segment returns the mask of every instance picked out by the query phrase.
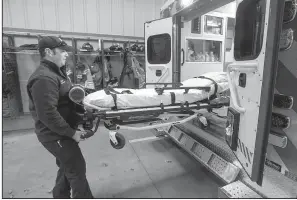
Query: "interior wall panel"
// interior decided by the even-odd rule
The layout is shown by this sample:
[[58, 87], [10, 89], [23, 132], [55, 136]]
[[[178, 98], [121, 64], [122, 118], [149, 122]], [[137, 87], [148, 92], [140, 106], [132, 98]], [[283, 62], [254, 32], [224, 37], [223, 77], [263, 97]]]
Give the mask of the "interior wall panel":
[[73, 24], [74, 26], [73, 31], [76, 32], [86, 32], [85, 15], [84, 4], [84, 0], [72, 0], [73, 12]]
[[160, 10], [163, 4], [163, 1], [161, 0], [155, 0], [155, 15], [154, 19], [159, 19], [160, 17]]
[[141, 0], [141, 5], [143, 8], [143, 21], [142, 26], [144, 26], [144, 23], [147, 21], [153, 20], [155, 16], [154, 15], [154, 10], [155, 12], [154, 5], [155, 4], [154, 0], [150, 1], [145, 0]]
[[3, 26], [6, 27], [11, 27], [11, 19], [9, 7], [8, 2], [10, 0], [3, 0]]
[[124, 35], [127, 36], [134, 36], [134, 29], [135, 25], [134, 18], [134, 0], [126, 0], [124, 6]]
[[62, 0], [64, 1], [59, 1], [58, 5], [57, 3], [58, 9], [58, 17], [59, 15], [58, 25], [60, 29], [58, 30], [63, 31], [72, 31], [71, 22], [72, 21], [71, 16], [71, 6], [69, 0]]
[[9, 9], [11, 13], [11, 17], [12, 27], [19, 28], [28, 28], [26, 27], [25, 16], [25, 12], [23, 8], [24, 8], [24, 0], [9, 0], [7, 1], [9, 8]]
[[100, 14], [99, 21], [100, 29], [99, 27], [100, 33], [105, 34], [110, 34], [112, 33], [111, 16], [112, 11], [111, 6], [112, 5], [110, 0], [100, 0], [99, 3], [99, 10]]
[[42, 29], [42, 23], [41, 25], [42, 15], [43, 15], [40, 8], [40, 0], [26, 0], [25, 3], [27, 13], [28, 21], [28, 28], [31, 29]]
[[47, 30], [58, 30], [57, 23], [56, 24], [57, 19], [56, 12], [56, 3], [55, 5], [56, 0], [42, 0], [43, 13], [44, 25], [44, 29]]
[[153, 1], [139, 0], [135, 0], [135, 36], [142, 37], [144, 37], [144, 23], [155, 19], [155, 15], [154, 10], [155, 10], [154, 6], [155, 2]]
[[99, 1], [97, 0], [85, 0], [86, 10], [86, 26], [87, 30], [85, 30], [89, 33], [99, 33], [99, 19], [100, 11], [98, 11], [98, 5]]
[[163, 0], [4, 0], [3, 5], [3, 27], [12, 28], [25, 29], [74, 32], [106, 34], [143, 37], [144, 35], [144, 23], [147, 21], [158, 19], [160, 15], [160, 9], [163, 3]]
[[121, 0], [112, 0], [112, 11], [111, 16], [112, 22], [111, 20], [112, 30], [112, 34], [115, 35], [123, 35], [124, 31], [123, 32], [124, 23], [128, 23], [123, 20], [123, 16], [124, 18], [123, 9], [124, 11], [123, 7], [126, 6], [122, 3], [125, 1]]
[[135, 23], [134, 31], [134, 35], [140, 37], [142, 37], [144, 32], [143, 27], [144, 20], [143, 17], [143, 13], [144, 7], [145, 6], [141, 5], [142, 0], [135, 0], [134, 11], [134, 25]]
[[58, 31], [60, 31], [60, 19], [59, 4], [59, 0], [55, 0], [54, 5], [55, 3], [55, 8], [56, 22], [56, 26]]

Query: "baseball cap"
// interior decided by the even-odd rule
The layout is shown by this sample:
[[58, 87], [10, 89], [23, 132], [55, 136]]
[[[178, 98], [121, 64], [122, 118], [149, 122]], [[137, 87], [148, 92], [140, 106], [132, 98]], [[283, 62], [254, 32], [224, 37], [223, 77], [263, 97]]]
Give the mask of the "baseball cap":
[[42, 36], [39, 41], [38, 44], [39, 51], [41, 51], [47, 48], [51, 49], [58, 48], [62, 49], [66, 51], [71, 51], [74, 49], [70, 46], [68, 46], [66, 42], [59, 38], [55, 36]]

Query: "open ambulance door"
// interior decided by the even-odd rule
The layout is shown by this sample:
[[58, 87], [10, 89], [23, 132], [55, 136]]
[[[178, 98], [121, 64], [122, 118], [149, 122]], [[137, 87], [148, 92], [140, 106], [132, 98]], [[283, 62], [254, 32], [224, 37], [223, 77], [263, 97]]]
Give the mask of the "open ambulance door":
[[232, 150], [251, 180], [259, 185], [262, 185], [264, 166], [266, 156], [266, 152], [271, 125], [272, 106], [274, 95], [274, 87], [278, 62], [279, 42], [283, 18], [284, 0], [239, 0], [237, 3], [236, 20], [234, 44], [234, 62], [228, 65], [227, 70], [231, 96], [230, 106], [228, 110], [228, 119], [226, 131], [226, 141]]
[[163, 19], [151, 21], [145, 23], [145, 36], [146, 60], [145, 58], [146, 66], [146, 88], [152, 87], [161, 86], [163, 85], [148, 85], [154, 83], [173, 83], [172, 69], [173, 59], [172, 53], [172, 49], [173, 43], [172, 45], [173, 38], [172, 40], [173, 32], [173, 17]]

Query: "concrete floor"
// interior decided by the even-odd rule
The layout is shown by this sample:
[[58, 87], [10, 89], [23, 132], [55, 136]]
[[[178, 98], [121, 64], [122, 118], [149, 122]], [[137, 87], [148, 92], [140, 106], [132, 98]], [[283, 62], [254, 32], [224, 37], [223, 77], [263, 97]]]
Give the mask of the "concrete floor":
[[[224, 186], [221, 182], [189, 155], [181, 149], [180, 149], [168, 138], [139, 141], [135, 142], [135, 139], [144, 138], [154, 136], [151, 132], [147, 131], [141, 132], [122, 132], [126, 139], [126, 146], [120, 150], [113, 149], [109, 143], [108, 132], [104, 127], [100, 127], [98, 132], [91, 138], [80, 143], [87, 165], [87, 175], [91, 189], [95, 198], [217, 198], [218, 194], [218, 187]], [[3, 135], [3, 198], [51, 198], [51, 192], [55, 178], [57, 169], [54, 158], [41, 145], [37, 140], [33, 131], [25, 131], [27, 133]]]

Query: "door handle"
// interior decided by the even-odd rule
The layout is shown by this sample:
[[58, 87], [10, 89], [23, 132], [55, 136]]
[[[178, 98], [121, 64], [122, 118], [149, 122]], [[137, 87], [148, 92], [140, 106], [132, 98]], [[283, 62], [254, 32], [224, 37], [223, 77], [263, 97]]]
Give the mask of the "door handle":
[[185, 54], [184, 49], [181, 49], [183, 56], [183, 63], [182, 61], [181, 66], [183, 66], [185, 61]]
[[237, 111], [241, 113], [245, 113], [246, 109], [243, 107], [239, 106], [237, 97], [235, 94], [235, 87], [231, 79], [231, 73], [232, 71], [236, 71], [248, 73], [252, 73], [256, 71], [257, 71], [258, 65], [256, 62], [253, 62], [249, 63], [232, 63], [227, 66], [227, 76], [230, 89], [230, 93], [234, 107]]

